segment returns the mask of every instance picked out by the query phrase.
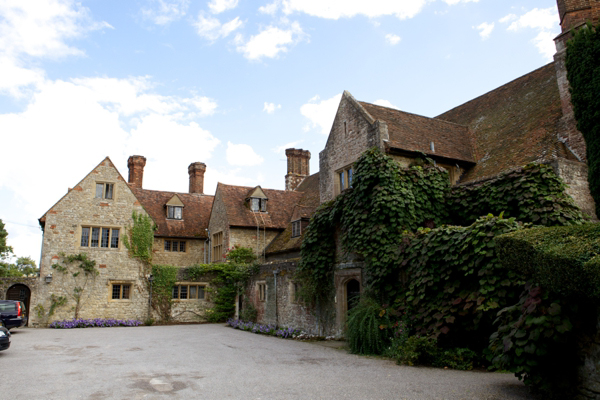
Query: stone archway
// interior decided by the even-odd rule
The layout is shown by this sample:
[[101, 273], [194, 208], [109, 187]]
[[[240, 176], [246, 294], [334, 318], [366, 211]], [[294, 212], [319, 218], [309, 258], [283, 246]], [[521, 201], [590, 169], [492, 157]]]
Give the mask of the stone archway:
[[[23, 301], [25, 305], [27, 311], [27, 315], [30, 316], [30, 305], [31, 291], [27, 285], [21, 284], [15, 284], [7, 290], [5, 299], [8, 300]], [[29, 317], [26, 325], [27, 326], [29, 322]]]
[[348, 311], [353, 307], [360, 296], [360, 293], [362, 289], [362, 268], [352, 268], [350, 269], [337, 270], [334, 277], [336, 293], [336, 330], [339, 335], [343, 334], [347, 318]]

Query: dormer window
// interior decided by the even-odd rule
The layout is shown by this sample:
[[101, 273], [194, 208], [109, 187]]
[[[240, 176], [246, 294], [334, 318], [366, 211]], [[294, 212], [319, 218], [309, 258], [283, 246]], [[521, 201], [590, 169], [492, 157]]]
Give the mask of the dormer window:
[[167, 218], [172, 219], [176, 219], [181, 220], [182, 218], [182, 213], [183, 207], [181, 206], [167, 206]]
[[251, 198], [250, 201], [250, 207], [253, 212], [266, 212], [266, 207], [267, 199], [261, 198]]
[[297, 220], [292, 222], [292, 238], [296, 237], [301, 236], [301, 220]]

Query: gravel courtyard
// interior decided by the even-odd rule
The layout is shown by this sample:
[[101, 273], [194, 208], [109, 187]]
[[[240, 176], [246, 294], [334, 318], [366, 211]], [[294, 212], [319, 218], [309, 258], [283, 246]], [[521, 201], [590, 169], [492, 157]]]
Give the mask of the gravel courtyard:
[[317, 344], [286, 340], [234, 330], [219, 324], [122, 328], [95, 328], [64, 330], [44, 329], [13, 329], [11, 349], [0, 353], [3, 393], [31, 399], [407, 399], [532, 399], [525, 387], [510, 374], [471, 372], [398, 366], [393, 361], [350, 355], [346, 351], [326, 346], [328, 342]]

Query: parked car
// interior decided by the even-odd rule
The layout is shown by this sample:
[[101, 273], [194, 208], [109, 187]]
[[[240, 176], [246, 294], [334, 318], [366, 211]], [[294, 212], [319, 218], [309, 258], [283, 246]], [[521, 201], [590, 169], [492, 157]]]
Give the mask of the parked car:
[[8, 329], [4, 328], [5, 327], [0, 327], [0, 351], [8, 349], [10, 346], [10, 337], [11, 335]]
[[28, 319], [26, 306], [23, 301], [5, 300], [0, 300], [0, 326], [2, 326], [9, 330], [16, 327], [21, 327], [27, 324]]

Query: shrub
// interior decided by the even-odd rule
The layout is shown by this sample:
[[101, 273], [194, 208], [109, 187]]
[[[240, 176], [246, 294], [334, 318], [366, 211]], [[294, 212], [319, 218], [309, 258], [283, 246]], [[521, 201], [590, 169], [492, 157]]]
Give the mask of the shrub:
[[431, 365], [435, 360], [437, 355], [437, 351], [436, 339], [428, 337], [411, 336], [406, 339], [402, 345], [398, 346], [395, 356], [398, 364], [413, 365]]
[[240, 319], [247, 321], [249, 321], [256, 322], [258, 314], [257, 310], [254, 305], [250, 302], [245, 302], [243, 308], [240, 313]]
[[383, 354], [390, 341], [390, 331], [391, 325], [388, 311], [378, 305], [374, 300], [367, 298], [362, 298], [358, 304], [351, 310], [348, 315], [346, 335], [349, 347], [351, 352], [357, 354]]
[[442, 368], [446, 367], [459, 370], [472, 370], [476, 361], [480, 358], [476, 352], [468, 348], [452, 348], [447, 350], [439, 350], [433, 362], [433, 366]]

